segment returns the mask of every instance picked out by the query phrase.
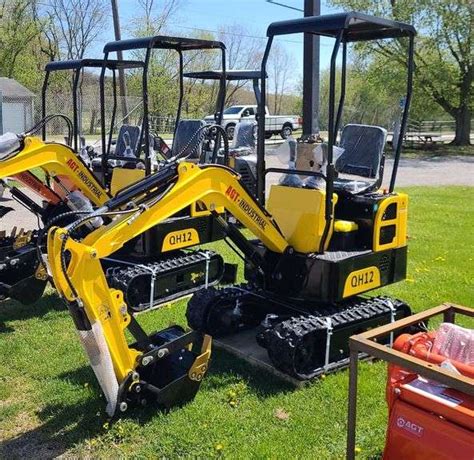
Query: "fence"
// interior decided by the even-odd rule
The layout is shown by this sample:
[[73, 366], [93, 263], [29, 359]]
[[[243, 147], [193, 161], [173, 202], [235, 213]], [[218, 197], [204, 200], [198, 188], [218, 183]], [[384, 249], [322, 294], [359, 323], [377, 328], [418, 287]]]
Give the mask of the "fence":
[[[80, 98], [79, 113], [79, 132], [84, 136], [92, 138], [99, 138], [101, 129], [100, 99], [98, 94], [89, 94]], [[60, 93], [48, 94], [46, 101], [46, 114], [62, 114], [68, 116], [72, 121], [73, 117], [73, 106], [71, 93], [61, 92]], [[136, 97], [126, 97], [126, 104], [128, 111], [128, 118], [127, 122], [131, 124], [139, 124], [142, 116], [142, 104], [140, 98]], [[46, 137], [61, 138], [66, 135], [67, 131], [66, 123], [62, 119], [58, 118], [52, 120], [46, 127]], [[122, 101], [120, 97], [117, 98], [117, 111], [113, 131], [117, 132], [119, 127], [125, 121], [122, 115]], [[33, 123], [37, 123], [42, 117], [42, 101], [40, 96], [36, 96], [34, 100], [34, 110]], [[111, 97], [106, 97], [105, 105], [106, 107], [106, 123], [109, 128], [112, 114], [113, 101]]]

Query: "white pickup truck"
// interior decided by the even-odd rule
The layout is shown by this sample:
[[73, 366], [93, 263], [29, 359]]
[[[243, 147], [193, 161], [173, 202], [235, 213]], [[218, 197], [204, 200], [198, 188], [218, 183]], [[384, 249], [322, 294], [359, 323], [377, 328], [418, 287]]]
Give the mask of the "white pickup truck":
[[[284, 139], [288, 138], [294, 131], [302, 127], [302, 121], [300, 117], [296, 115], [270, 115], [268, 108], [266, 106], [265, 129], [265, 136], [268, 140], [274, 134], [279, 134]], [[257, 112], [257, 105], [235, 105], [225, 109], [223, 113], [222, 127], [226, 130], [229, 139], [233, 138], [236, 124], [240, 121], [249, 120], [254, 120]], [[214, 115], [204, 117], [204, 121], [210, 123], [214, 121]]]

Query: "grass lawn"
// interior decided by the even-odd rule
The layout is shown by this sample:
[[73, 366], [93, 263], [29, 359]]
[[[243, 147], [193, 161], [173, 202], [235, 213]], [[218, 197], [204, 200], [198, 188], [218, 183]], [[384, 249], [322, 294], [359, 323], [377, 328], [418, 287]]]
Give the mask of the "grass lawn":
[[[116, 423], [110, 425], [105, 414], [105, 402], [78, 341], [70, 317], [55, 294], [49, 291], [35, 306], [25, 307], [11, 300], [0, 304], [0, 456], [4, 458], [19, 457], [50, 457], [64, 453], [68, 456], [196, 457], [273, 458], [342, 458], [345, 454], [347, 371], [332, 375], [298, 390], [221, 352], [214, 352], [211, 370], [193, 402], [168, 414], [158, 413], [151, 408], [132, 410]], [[438, 188], [410, 188], [409, 275], [406, 281], [384, 289], [384, 293], [404, 299], [418, 311], [449, 301], [474, 307], [474, 233], [472, 229], [474, 214], [474, 188], [462, 187]], [[383, 450], [386, 422], [386, 408], [384, 400], [385, 368], [383, 363], [365, 364], [360, 371], [358, 442], [360, 458], [374, 458]], [[141, 317], [148, 330], [166, 326], [171, 321], [184, 322], [184, 301]]]
[[438, 145], [432, 149], [412, 149], [404, 147], [402, 155], [402, 158], [414, 159], [418, 158], [418, 159], [438, 157], [466, 156], [470, 157], [474, 156], [474, 145], [464, 146], [454, 146], [447, 142], [447, 143]]

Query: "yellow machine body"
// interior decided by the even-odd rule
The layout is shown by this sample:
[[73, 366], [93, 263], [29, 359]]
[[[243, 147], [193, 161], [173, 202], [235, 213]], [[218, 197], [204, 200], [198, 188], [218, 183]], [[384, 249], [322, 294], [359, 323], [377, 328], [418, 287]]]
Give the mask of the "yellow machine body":
[[[325, 198], [326, 194], [324, 190], [296, 188], [277, 185], [272, 185], [267, 205], [269, 213], [273, 216], [286, 238], [289, 244], [297, 251], [303, 253], [318, 252], [325, 227]], [[326, 243], [325, 250], [328, 247], [333, 230], [333, 225], [332, 223]], [[336, 205], [338, 197], [335, 193], [333, 196], [333, 206]]]
[[399, 248], [407, 245], [407, 228], [408, 206], [408, 196], [402, 192], [395, 195], [390, 196], [381, 202], [375, 217], [373, 239], [373, 250], [376, 252], [388, 249]]
[[115, 167], [112, 172], [112, 176], [110, 185], [110, 189], [112, 196], [116, 195], [118, 192], [131, 184], [140, 180], [145, 177], [145, 170], [141, 169], [135, 169], [119, 168]]

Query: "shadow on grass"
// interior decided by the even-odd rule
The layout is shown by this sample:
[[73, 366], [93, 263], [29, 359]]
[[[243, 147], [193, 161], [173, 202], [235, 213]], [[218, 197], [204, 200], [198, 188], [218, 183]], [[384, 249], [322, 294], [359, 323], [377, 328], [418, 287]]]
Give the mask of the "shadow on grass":
[[49, 404], [37, 414], [38, 418], [45, 421], [41, 425], [14, 438], [0, 443], [0, 457], [5, 458], [54, 458], [64, 453], [75, 444], [99, 433], [104, 422], [102, 417], [97, 417], [96, 413], [100, 410], [100, 400], [93, 398], [79, 404], [64, 405], [58, 404]]
[[31, 318], [40, 318], [53, 311], [66, 311], [66, 306], [54, 290], [50, 292], [45, 292], [39, 301], [30, 305], [25, 305], [17, 301], [10, 299], [0, 302], [0, 332], [12, 332], [14, 329], [4, 323], [8, 321], [20, 321], [27, 320]]
[[[61, 374], [55, 378], [69, 381], [82, 388], [88, 383], [92, 391], [91, 395], [85, 400], [79, 403], [55, 403], [47, 404], [36, 415], [42, 424], [14, 438], [0, 443], [0, 458], [51, 458], [64, 454], [77, 444], [105, 433], [103, 424], [110, 421], [105, 412], [105, 398], [101, 395], [99, 387], [91, 368], [86, 365], [73, 371]], [[204, 381], [204, 387], [200, 391], [207, 391], [224, 387], [243, 380], [261, 398], [269, 397], [276, 394], [295, 390], [292, 385], [264, 371], [251, 367], [245, 361], [236, 358], [222, 350], [215, 350], [210, 370]], [[145, 407], [132, 407], [125, 413], [120, 415], [120, 419], [132, 419], [141, 424], [147, 423], [159, 412], [164, 412], [155, 403]]]
[[214, 349], [212, 361], [209, 373], [206, 377], [208, 387], [217, 389], [244, 379], [247, 384], [259, 397], [263, 398], [273, 396], [280, 393], [290, 392], [296, 390], [295, 386], [288, 382], [279, 378], [272, 373], [264, 369], [253, 366], [244, 360], [233, 355], [223, 350], [218, 349]]

